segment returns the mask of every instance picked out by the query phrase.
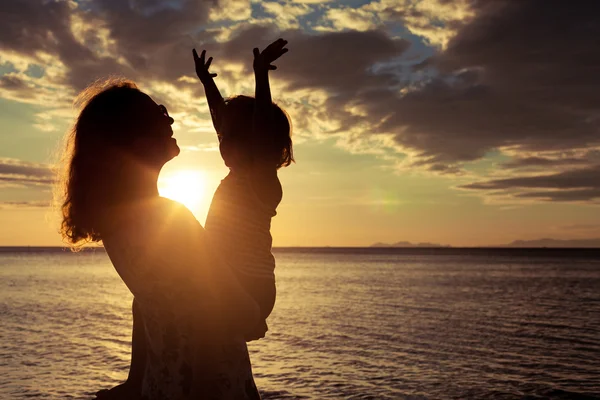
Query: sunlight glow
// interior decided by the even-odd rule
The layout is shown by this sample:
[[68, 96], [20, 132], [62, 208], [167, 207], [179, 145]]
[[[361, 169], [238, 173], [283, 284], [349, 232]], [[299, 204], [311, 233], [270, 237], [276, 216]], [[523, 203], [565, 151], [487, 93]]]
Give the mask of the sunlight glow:
[[159, 181], [159, 192], [161, 196], [166, 197], [179, 202], [183, 204], [193, 212], [197, 212], [205, 200], [206, 192], [206, 181], [204, 172], [196, 170], [180, 170], [164, 178]]

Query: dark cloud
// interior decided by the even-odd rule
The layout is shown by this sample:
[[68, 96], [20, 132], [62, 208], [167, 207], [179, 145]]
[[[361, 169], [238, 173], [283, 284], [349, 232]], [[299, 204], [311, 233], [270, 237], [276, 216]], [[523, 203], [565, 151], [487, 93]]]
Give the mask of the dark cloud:
[[[558, 152], [600, 145], [600, 119], [598, 115], [600, 84], [600, 54], [597, 50], [597, 39], [600, 35], [600, 5], [590, 2], [538, 1], [473, 1], [475, 17], [462, 24], [446, 48], [428, 60], [403, 83], [399, 77], [407, 74], [397, 66], [397, 73], [372, 74], [372, 65], [399, 57], [409, 45], [406, 41], [392, 39], [382, 32], [350, 32], [310, 35], [294, 32], [281, 33], [290, 40], [291, 52], [281, 60], [278, 76], [289, 82], [291, 89], [322, 88], [331, 94], [324, 111], [332, 118], [342, 122], [342, 130], [366, 123], [366, 134], [393, 133], [396, 142], [415, 156], [413, 165], [442, 173], [459, 173], [461, 163], [481, 159], [489, 152], [510, 147], [512, 153], [527, 152], [529, 156], [507, 163], [504, 167], [588, 165], [588, 161], [571, 158], [553, 160], [530, 155], [536, 152]], [[248, 49], [274, 35], [266, 28], [253, 27], [240, 33], [226, 45], [224, 55], [228, 57], [245, 57], [249, 66], [251, 58]], [[360, 106], [367, 116], [358, 116], [347, 111], [352, 106]]]
[[[81, 43], [75, 38], [71, 28], [71, 18], [76, 15], [93, 25], [94, 20], [91, 15], [81, 12], [66, 1], [24, 0], [5, 0], [0, 3], [0, 14], [2, 22], [0, 26], [0, 40], [3, 49], [7, 49], [37, 59], [39, 51], [57, 56], [68, 69], [65, 82], [52, 82], [56, 84], [65, 83], [77, 90], [81, 89], [96, 79], [109, 74], [115, 74], [132, 73], [130, 69], [119, 64], [115, 58], [97, 56], [92, 49]], [[40, 65], [45, 63], [40, 59]]]
[[35, 0], [5, 0], [0, 3], [0, 14], [2, 22], [0, 26], [0, 38], [3, 49], [10, 49], [22, 54], [34, 56], [37, 51], [44, 50], [53, 53], [56, 49], [56, 35], [62, 36], [65, 32], [70, 10], [67, 2]]
[[520, 193], [516, 194], [515, 197], [520, 198], [531, 198], [544, 201], [567, 202], [580, 202], [584, 201], [586, 202], [600, 200], [600, 187], [595, 189], [556, 190]]
[[20, 77], [14, 74], [6, 74], [0, 77], [0, 90], [5, 91], [17, 93], [19, 98], [24, 100], [34, 98], [35, 94], [35, 89], [30, 86]]
[[310, 35], [298, 30], [277, 33], [272, 27], [252, 27], [236, 34], [234, 38], [224, 45], [224, 56], [239, 61], [246, 61], [245, 65], [251, 68], [253, 46], [263, 48], [279, 35], [289, 41], [291, 50], [277, 63], [278, 67], [277, 76], [287, 81], [290, 89], [309, 88], [327, 89], [333, 96], [343, 96], [347, 99], [358, 92], [390, 85], [397, 77], [391, 74], [375, 74], [368, 71], [377, 63], [388, 61], [401, 55], [411, 45], [407, 40], [390, 38], [385, 32], [375, 30], [364, 32], [349, 31], [339, 32], [330, 32], [318, 35]]
[[503, 169], [526, 170], [536, 170], [552, 168], [552, 169], [561, 168], [570, 168], [596, 164], [600, 163], [600, 150], [572, 151], [566, 149], [562, 151], [547, 153], [538, 153], [538, 155], [532, 156], [515, 157], [498, 165]]
[[119, 55], [123, 57], [133, 69], [142, 76], [161, 80], [172, 81], [184, 75], [190, 75], [190, 71], [193, 67], [191, 49], [195, 44], [212, 38], [212, 34], [198, 29], [207, 22], [210, 9], [219, 7], [218, 0], [186, 0], [175, 3], [166, 1], [142, 0], [131, 2], [119, 0], [99, 0], [95, 3], [98, 7], [98, 13], [102, 18], [110, 32], [111, 38], [115, 40]]
[[[304, 89], [320, 89], [326, 91], [329, 96], [323, 109], [314, 110], [295, 116], [295, 125], [304, 126], [301, 119], [312, 118], [324, 118], [337, 120], [341, 125], [337, 132], [344, 132], [365, 121], [365, 118], [346, 112], [344, 108], [369, 96], [373, 93], [378, 93], [378, 101], [395, 100], [394, 87], [398, 91], [401, 85], [400, 74], [391, 72], [372, 72], [376, 65], [399, 59], [411, 45], [407, 40], [391, 37], [383, 31], [377, 30], [362, 32], [353, 31], [331, 32], [315, 35], [296, 30], [280, 32], [276, 28], [267, 26], [253, 26], [238, 30], [229, 42], [225, 43], [222, 49], [216, 48], [216, 57], [243, 63], [250, 73], [252, 62], [252, 48], [256, 47], [263, 48], [277, 37], [282, 37], [289, 41], [290, 51], [277, 62], [278, 69], [274, 76], [287, 83], [289, 91]], [[370, 115], [367, 122], [373, 122]]]
[[552, 174], [533, 176], [516, 177], [484, 180], [460, 186], [460, 188], [501, 194], [507, 192], [517, 198], [534, 198], [543, 200], [562, 201], [590, 201], [600, 199], [600, 165], [595, 165], [586, 168], [564, 171]]
[[6, 74], [0, 78], [0, 87], [10, 90], [21, 90], [27, 88], [27, 84], [23, 80], [17, 76]]
[[5, 158], [0, 158], [0, 182], [27, 185], [49, 185], [54, 182], [52, 170], [46, 165]]
[[[396, 100], [387, 107], [388, 112], [395, 110], [382, 128], [396, 133], [396, 142], [435, 162], [455, 163], [474, 160], [482, 157], [489, 151], [504, 147], [532, 151], [543, 151], [579, 148], [600, 144], [600, 120], [597, 116], [600, 81], [600, 54], [597, 50], [597, 38], [600, 34], [599, 4], [592, 2], [533, 1], [482, 2], [475, 2], [477, 15], [471, 22], [463, 26], [449, 43], [447, 49], [433, 57], [427, 64], [439, 73], [435, 78]], [[378, 108], [371, 107], [371, 112], [378, 113]]]
[[[72, 3], [64, 1], [28, 0], [3, 0], [0, 4], [0, 15], [3, 22], [0, 26], [0, 40], [3, 48], [35, 58], [38, 50], [56, 55], [67, 68], [66, 83], [78, 91], [95, 80], [110, 75], [123, 75], [133, 79], [150, 78], [162, 80], [173, 80], [190, 72], [190, 50], [193, 45], [192, 37], [201, 38], [209, 35], [196, 32], [199, 25], [207, 21], [210, 7], [217, 5], [217, 1], [203, 1], [189, 0], [176, 3], [164, 1], [143, 1], [100, 0], [81, 3], [76, 8]], [[107, 39], [114, 41], [114, 54], [100, 56], [93, 50]], [[81, 33], [82, 37], [75, 37], [72, 28], [73, 17], [79, 18], [86, 29]], [[100, 29], [108, 30], [108, 38], [100, 38], [97, 34]]]
[[533, 168], [539, 168], [563, 166], [571, 166], [584, 165], [589, 163], [588, 159], [571, 157], [563, 158], [549, 158], [533, 156], [532, 157], [516, 158], [510, 161], [502, 163], [500, 166], [507, 169], [526, 168], [532, 167]]

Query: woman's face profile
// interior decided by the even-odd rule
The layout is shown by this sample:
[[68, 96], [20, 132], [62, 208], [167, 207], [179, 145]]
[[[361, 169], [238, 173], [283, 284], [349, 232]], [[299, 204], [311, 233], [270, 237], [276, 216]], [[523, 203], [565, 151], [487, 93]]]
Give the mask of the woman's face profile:
[[174, 121], [168, 114], [166, 107], [155, 102], [146, 94], [140, 93], [139, 100], [133, 108], [133, 116], [136, 127], [139, 131], [138, 138], [134, 145], [137, 149], [139, 154], [147, 161], [161, 167], [165, 163], [179, 155], [180, 151], [175, 138], [173, 138], [173, 131], [171, 126]]

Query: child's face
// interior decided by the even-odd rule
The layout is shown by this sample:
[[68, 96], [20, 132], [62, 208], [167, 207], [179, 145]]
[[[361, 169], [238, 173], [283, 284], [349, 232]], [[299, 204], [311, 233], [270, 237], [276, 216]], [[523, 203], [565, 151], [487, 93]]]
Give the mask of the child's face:
[[251, 155], [237, 144], [230, 140], [227, 140], [227, 138], [223, 138], [220, 140], [219, 147], [220, 153], [224, 161], [226, 166], [230, 168], [242, 168], [248, 165], [251, 161]]

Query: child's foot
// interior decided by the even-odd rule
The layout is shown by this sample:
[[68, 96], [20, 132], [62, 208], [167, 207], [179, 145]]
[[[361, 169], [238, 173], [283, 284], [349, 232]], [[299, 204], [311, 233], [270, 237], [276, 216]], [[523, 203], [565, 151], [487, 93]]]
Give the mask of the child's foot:
[[110, 389], [103, 389], [97, 392], [95, 400], [132, 400], [136, 399], [140, 397], [139, 391], [126, 381], [125, 382]]
[[265, 321], [263, 319], [255, 328], [248, 332], [244, 335], [246, 342], [255, 341], [253, 340], [258, 340], [265, 337], [266, 332], [268, 331], [268, 327]]

